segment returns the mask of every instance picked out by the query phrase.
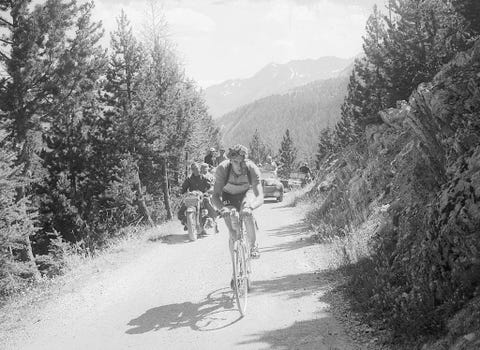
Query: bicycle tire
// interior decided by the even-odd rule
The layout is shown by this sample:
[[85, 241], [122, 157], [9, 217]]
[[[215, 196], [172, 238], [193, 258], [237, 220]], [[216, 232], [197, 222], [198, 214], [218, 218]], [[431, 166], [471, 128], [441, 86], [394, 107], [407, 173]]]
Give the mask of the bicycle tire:
[[197, 230], [195, 216], [196, 214], [193, 212], [187, 212], [187, 220], [188, 236], [191, 241], [196, 241], [197, 239]]
[[246, 252], [245, 246], [242, 242], [237, 240], [234, 245], [233, 255], [234, 285], [234, 290], [235, 298], [237, 303], [238, 309], [242, 317], [246, 315], [247, 304], [248, 296], [248, 272]]

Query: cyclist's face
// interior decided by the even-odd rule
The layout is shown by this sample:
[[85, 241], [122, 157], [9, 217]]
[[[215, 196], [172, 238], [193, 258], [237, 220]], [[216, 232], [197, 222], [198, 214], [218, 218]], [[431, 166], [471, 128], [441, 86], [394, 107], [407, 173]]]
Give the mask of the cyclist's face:
[[244, 163], [244, 156], [239, 155], [230, 158], [230, 161], [232, 165], [232, 169], [233, 169], [235, 173], [240, 174], [242, 171], [242, 167]]

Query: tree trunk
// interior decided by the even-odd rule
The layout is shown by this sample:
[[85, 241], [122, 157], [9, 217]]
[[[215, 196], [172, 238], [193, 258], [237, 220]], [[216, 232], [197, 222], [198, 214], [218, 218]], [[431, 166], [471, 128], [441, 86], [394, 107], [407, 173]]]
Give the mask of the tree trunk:
[[184, 178], [188, 177], [189, 165], [189, 154], [187, 150], [185, 153], [185, 174]]
[[171, 220], [173, 217], [170, 204], [169, 189], [168, 173], [167, 168], [167, 159], [165, 158], [162, 163], [162, 187], [163, 191], [164, 203], [166, 211], [167, 216], [167, 220]]
[[[35, 280], [39, 280], [42, 277], [36, 265], [31, 242], [29, 234], [26, 234], [23, 239], [24, 247], [20, 252], [21, 260], [28, 262], [32, 266], [33, 276]], [[31, 152], [32, 152], [28, 139], [23, 144], [21, 153], [20, 158], [25, 165], [21, 173], [23, 178], [31, 177], [31, 170], [32, 166], [31, 157]], [[27, 196], [26, 184], [22, 183], [17, 190], [18, 197], [17, 200], [21, 200]]]
[[146, 204], [143, 196], [141, 182], [140, 180], [138, 166], [135, 167], [136, 173], [136, 179], [135, 188], [137, 199], [137, 203], [139, 210], [142, 214], [143, 215], [145, 220], [150, 224], [148, 225], [154, 226], [154, 223], [150, 215], [149, 210]]

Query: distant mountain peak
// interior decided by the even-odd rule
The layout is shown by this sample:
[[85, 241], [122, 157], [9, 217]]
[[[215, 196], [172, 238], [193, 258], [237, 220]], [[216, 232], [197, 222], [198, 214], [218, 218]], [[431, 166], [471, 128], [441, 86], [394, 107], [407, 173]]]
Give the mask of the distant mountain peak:
[[266, 65], [251, 77], [244, 79], [231, 79], [219, 84], [216, 84], [205, 89], [205, 96], [207, 105], [213, 117], [217, 118], [241, 106], [270, 95], [285, 93], [293, 88], [304, 85], [317, 80], [322, 80], [336, 77], [350, 65], [351, 65], [354, 59], [345, 59], [332, 56], [326, 56], [315, 59], [311, 58], [294, 60], [281, 64], [273, 62]]

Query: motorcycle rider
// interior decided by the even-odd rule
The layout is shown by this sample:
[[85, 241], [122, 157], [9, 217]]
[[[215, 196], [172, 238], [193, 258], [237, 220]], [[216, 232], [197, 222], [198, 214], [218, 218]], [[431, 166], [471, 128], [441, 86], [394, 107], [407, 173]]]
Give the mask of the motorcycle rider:
[[[216, 220], [217, 213], [216, 212], [213, 208], [209, 197], [203, 199], [209, 203], [205, 204], [215, 212], [211, 213], [209, 209], [209, 216], [207, 219], [206, 224], [206, 228], [216, 227], [215, 228], [215, 232], [218, 233], [218, 228]], [[208, 164], [206, 163], [201, 163], [200, 166], [200, 174], [202, 175], [211, 183], [211, 187], [208, 191], [209, 193], [213, 192], [213, 186], [215, 179], [214, 175], [210, 172], [210, 168]]]
[[[182, 195], [188, 191], [199, 191], [204, 193], [212, 189], [213, 182], [200, 173], [200, 167], [198, 163], [195, 162], [191, 164], [191, 175], [186, 178], [182, 185], [181, 191]], [[210, 218], [215, 219], [217, 215], [216, 211], [212, 206], [208, 198], [204, 198], [203, 205], [208, 211]], [[185, 213], [187, 208], [183, 203], [178, 212], [178, 218], [184, 226], [184, 230], [187, 230], [186, 221], [186, 217]]]
[[301, 166], [299, 168], [299, 172], [305, 175], [304, 180], [305, 182], [309, 182], [310, 181], [314, 178], [311, 172], [309, 167], [308, 166], [307, 162], [303, 162]]
[[[252, 258], [259, 258], [258, 247], [256, 240], [256, 223], [252, 214], [253, 210], [262, 205], [264, 201], [262, 188], [260, 180], [260, 171], [256, 165], [248, 159], [248, 149], [244, 146], [239, 144], [229, 149], [227, 156], [229, 159], [217, 166], [214, 188], [212, 199], [214, 206], [220, 211], [220, 215], [224, 218], [229, 231], [229, 246], [230, 252], [233, 258], [233, 245], [236, 235], [236, 231], [232, 226], [232, 222], [229, 214], [231, 210], [226, 206], [233, 206], [245, 218], [245, 222], [248, 239], [251, 243], [251, 254]], [[231, 286], [233, 286], [233, 277], [231, 281]]]
[[210, 169], [209, 165], [206, 163], [201, 163], [200, 166], [200, 174], [201, 174], [205, 177], [211, 182], [213, 188], [214, 179], [214, 175], [209, 171]]

